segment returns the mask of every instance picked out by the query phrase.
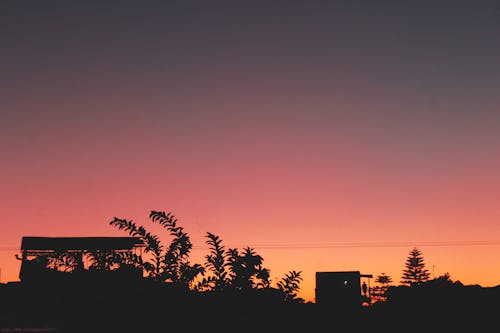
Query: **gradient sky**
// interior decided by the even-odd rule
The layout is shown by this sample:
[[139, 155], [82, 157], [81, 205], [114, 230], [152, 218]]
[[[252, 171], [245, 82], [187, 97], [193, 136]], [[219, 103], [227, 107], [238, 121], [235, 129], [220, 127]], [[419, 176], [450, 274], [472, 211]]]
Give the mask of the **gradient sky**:
[[207, 252], [205, 235], [208, 231], [219, 235], [227, 246], [254, 247], [275, 281], [290, 270], [301, 270], [304, 279], [300, 296], [313, 302], [316, 271], [358, 270], [375, 276], [385, 271], [398, 284], [408, 252], [416, 245], [423, 253], [427, 267], [435, 276], [448, 272], [453, 280], [486, 286], [500, 285], [500, 14], [499, 1], [303, 1], [224, 1], [82, 1], [2, 1], [0, 5], [0, 222], [0, 265], [2, 282], [18, 280], [19, 265], [15, 258], [22, 236], [126, 236], [107, 224], [115, 217], [131, 219], [163, 235], [147, 218], [150, 209], [173, 212], [194, 242], [192, 260], [201, 263]]

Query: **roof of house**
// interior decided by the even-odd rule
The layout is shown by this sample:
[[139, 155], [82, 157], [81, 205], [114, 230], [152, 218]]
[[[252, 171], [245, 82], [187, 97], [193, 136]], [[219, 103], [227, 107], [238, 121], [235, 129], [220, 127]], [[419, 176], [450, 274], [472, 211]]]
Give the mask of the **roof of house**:
[[130, 250], [135, 247], [144, 246], [144, 243], [138, 237], [22, 237], [21, 250]]

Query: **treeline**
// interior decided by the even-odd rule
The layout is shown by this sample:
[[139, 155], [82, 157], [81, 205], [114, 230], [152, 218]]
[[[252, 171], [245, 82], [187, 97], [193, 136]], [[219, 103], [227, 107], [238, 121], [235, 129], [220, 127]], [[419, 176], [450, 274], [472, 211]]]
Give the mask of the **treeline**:
[[70, 252], [42, 254], [33, 261], [44, 266], [47, 279], [34, 279], [29, 283], [0, 285], [0, 328], [40, 326], [55, 328], [60, 332], [135, 332], [181, 330], [185, 332], [212, 331], [265, 331], [274, 330], [299, 332], [319, 329], [347, 327], [352, 331], [375, 329], [398, 331], [406, 325], [413, 328], [432, 325], [445, 330], [462, 328], [470, 324], [477, 328], [492, 324], [499, 307], [500, 288], [485, 288], [478, 286], [465, 286], [458, 281], [453, 281], [448, 273], [431, 280], [421, 251], [415, 248], [409, 251], [399, 286], [392, 285], [392, 278], [382, 272], [375, 280], [379, 285], [370, 290], [370, 302], [355, 311], [339, 311], [307, 302], [297, 296], [302, 278], [300, 271], [291, 270], [277, 281], [270, 281], [270, 270], [263, 265], [264, 259], [249, 246], [243, 249], [226, 248], [218, 235], [206, 232], [206, 244], [210, 247], [204, 263], [190, 262], [191, 240], [173, 214], [160, 211], [150, 211], [150, 222], [168, 230], [169, 240], [164, 240], [131, 220], [114, 217], [108, 224], [142, 241], [144, 247], [142, 253], [107, 251], [87, 252], [89, 264], [85, 270], [77, 269], [77, 261]]

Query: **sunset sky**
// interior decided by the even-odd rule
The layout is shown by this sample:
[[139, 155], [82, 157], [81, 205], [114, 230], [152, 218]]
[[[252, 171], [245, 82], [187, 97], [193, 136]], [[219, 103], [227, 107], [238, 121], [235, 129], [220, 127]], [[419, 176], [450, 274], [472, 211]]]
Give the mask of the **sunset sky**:
[[151, 209], [174, 213], [193, 241], [192, 261], [202, 263], [207, 252], [206, 231], [219, 235], [227, 247], [251, 247], [262, 256], [274, 282], [290, 270], [303, 271], [301, 297], [314, 302], [315, 272], [353, 270], [376, 276], [385, 271], [398, 284], [408, 252], [416, 245], [422, 252], [428, 269], [434, 277], [448, 272], [452, 279], [467, 284], [500, 286], [500, 3], [496, 1], [300, 1], [2, 1], [0, 5], [0, 256], [1, 282], [18, 280], [19, 263], [16, 259], [22, 236], [127, 236], [107, 223], [115, 217], [131, 219], [170, 239], [147, 219]]

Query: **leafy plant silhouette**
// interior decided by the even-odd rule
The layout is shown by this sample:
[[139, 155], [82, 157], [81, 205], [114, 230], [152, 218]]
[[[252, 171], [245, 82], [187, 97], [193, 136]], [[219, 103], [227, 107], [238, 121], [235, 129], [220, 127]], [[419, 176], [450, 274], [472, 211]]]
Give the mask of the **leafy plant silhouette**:
[[[34, 259], [30, 260], [32, 263], [43, 269], [50, 271], [56, 271], [69, 273], [75, 271], [78, 267], [78, 261], [74, 253], [70, 253], [55, 251], [57, 252], [38, 254]], [[15, 255], [18, 260], [22, 260], [19, 256]]]
[[[201, 284], [206, 290], [216, 291], [231, 290], [238, 292], [248, 292], [252, 290], [272, 289], [270, 277], [270, 270], [263, 266], [263, 258], [255, 252], [254, 248], [248, 247], [244, 248], [241, 252], [234, 248], [227, 249], [222, 245], [222, 241], [218, 236], [208, 232], [206, 236], [209, 239], [205, 242], [210, 246], [210, 252], [206, 257], [205, 267], [207, 268], [207, 275]], [[277, 290], [281, 293], [283, 301], [294, 301], [303, 302], [303, 299], [296, 297], [302, 280], [301, 272], [291, 271], [277, 283]]]
[[106, 251], [94, 250], [96, 251], [88, 251], [85, 253], [90, 265], [89, 266], [89, 270], [96, 271], [109, 271], [118, 268], [122, 260], [122, 255], [112, 250]]
[[297, 297], [297, 293], [300, 288], [300, 284], [302, 281], [301, 271], [292, 271], [287, 273], [277, 284], [278, 288], [281, 292], [284, 298], [284, 300], [288, 302], [293, 301], [303, 302], [303, 299]]
[[[277, 284], [277, 288], [271, 288], [270, 270], [263, 266], [263, 258], [255, 252], [253, 248], [247, 247], [240, 251], [236, 248], [226, 248], [218, 235], [207, 232], [206, 236], [210, 251], [205, 257], [204, 265], [192, 264], [189, 259], [192, 244], [188, 235], [182, 227], [178, 225], [175, 215], [161, 211], [151, 211], [149, 215], [150, 220], [168, 230], [172, 241], [166, 246], [161, 242], [158, 236], [151, 233], [143, 227], [130, 220], [115, 217], [108, 224], [126, 232], [131, 236], [140, 238], [145, 245], [144, 256], [128, 252], [121, 254], [120, 262], [142, 268], [145, 273], [145, 277], [156, 281], [171, 283], [188, 290], [203, 291], [232, 291], [244, 293], [254, 290], [269, 289], [275, 289], [281, 293], [283, 300], [288, 301], [304, 301], [296, 296], [302, 280], [301, 272], [291, 271]], [[96, 265], [100, 262], [95, 258]]]
[[263, 259], [261, 256], [255, 253], [254, 249], [247, 247], [240, 254], [237, 248], [228, 249], [231, 284], [233, 288], [239, 291], [246, 291], [255, 288], [259, 285], [265, 286], [270, 284], [268, 282], [269, 275], [267, 269], [262, 267]]
[[140, 238], [144, 242], [145, 246], [144, 253], [149, 256], [145, 259], [141, 256], [129, 253], [123, 258], [124, 262], [131, 263], [144, 269], [146, 277], [161, 282], [169, 282], [186, 289], [190, 289], [190, 284], [193, 283], [197, 276], [204, 273], [204, 267], [198, 264], [191, 264], [189, 260], [189, 255], [192, 248], [190, 238], [181, 226], [177, 226], [177, 220], [173, 214], [160, 211], [151, 211], [149, 217], [152, 222], [158, 224], [168, 230], [172, 239], [168, 246], [164, 246], [159, 237], [149, 232], [142, 226], [138, 225], [131, 220], [122, 219], [115, 217], [109, 224], [127, 232], [132, 236]]
[[209, 239], [205, 242], [210, 246], [210, 253], [205, 257], [206, 261], [205, 266], [212, 274], [210, 275], [202, 281], [201, 285], [205, 289], [215, 291], [221, 291], [226, 289], [230, 285], [231, 281], [228, 270], [227, 256], [225, 248], [222, 244], [222, 240], [217, 235], [207, 232], [206, 237]]

